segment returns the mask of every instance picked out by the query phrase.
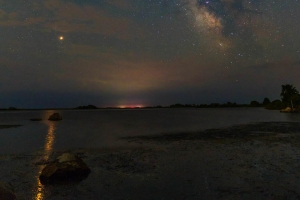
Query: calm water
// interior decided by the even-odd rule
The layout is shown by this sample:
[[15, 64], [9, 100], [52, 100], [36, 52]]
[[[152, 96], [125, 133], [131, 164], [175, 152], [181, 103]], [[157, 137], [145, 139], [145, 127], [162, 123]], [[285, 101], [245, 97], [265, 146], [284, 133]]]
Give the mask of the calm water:
[[[284, 114], [277, 111], [271, 111], [260, 108], [222, 108], [220, 109], [154, 109], [122, 110], [86, 110], [76, 111], [74, 110], [58, 111], [62, 116], [64, 120], [57, 122], [53, 122], [46, 120], [54, 111], [22, 111], [0, 112], [0, 124], [19, 124], [23, 125], [22, 127], [0, 130], [0, 154], [9, 153], [26, 153], [55, 150], [65, 150], [81, 148], [98, 148], [117, 147], [122, 145], [126, 145], [126, 141], [118, 140], [119, 137], [128, 136], [154, 134], [162, 133], [194, 131], [224, 127], [236, 124], [240, 124], [253, 122], [274, 121], [300, 121], [300, 115], [296, 114]], [[44, 120], [40, 122], [34, 122], [28, 120], [31, 118], [35, 118], [40, 116]]]

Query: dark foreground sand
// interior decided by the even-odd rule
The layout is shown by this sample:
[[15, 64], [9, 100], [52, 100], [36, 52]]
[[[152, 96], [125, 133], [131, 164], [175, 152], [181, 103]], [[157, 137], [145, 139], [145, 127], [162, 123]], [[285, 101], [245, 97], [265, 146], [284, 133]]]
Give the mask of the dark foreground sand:
[[[168, 134], [144, 137], [122, 138], [133, 144], [138, 144], [137, 148], [103, 149], [80, 149], [75, 151], [87, 164], [92, 171], [88, 178], [80, 183], [48, 186], [42, 186], [38, 181], [38, 176], [46, 161], [43, 152], [32, 155], [0, 155], [0, 180], [11, 185], [19, 199], [136, 199], [300, 199], [300, 123], [272, 122], [235, 126], [224, 129], [209, 130], [195, 133]], [[49, 159], [51, 160], [63, 152], [53, 152]]]

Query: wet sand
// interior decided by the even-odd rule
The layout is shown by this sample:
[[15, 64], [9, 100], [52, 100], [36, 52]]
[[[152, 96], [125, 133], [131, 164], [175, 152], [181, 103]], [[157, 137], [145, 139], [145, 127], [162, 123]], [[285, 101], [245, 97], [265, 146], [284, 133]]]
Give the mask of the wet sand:
[[92, 171], [87, 179], [79, 183], [47, 186], [41, 185], [38, 181], [39, 172], [49, 160], [56, 158], [61, 152], [53, 152], [46, 157], [43, 151], [28, 155], [0, 155], [0, 180], [11, 185], [19, 199], [300, 199], [300, 123], [292, 122], [268, 122], [266, 123], [249, 124], [192, 133], [160, 134], [162, 135], [121, 138], [137, 146], [114, 149], [80, 149], [71, 151], [77, 154], [85, 161]]

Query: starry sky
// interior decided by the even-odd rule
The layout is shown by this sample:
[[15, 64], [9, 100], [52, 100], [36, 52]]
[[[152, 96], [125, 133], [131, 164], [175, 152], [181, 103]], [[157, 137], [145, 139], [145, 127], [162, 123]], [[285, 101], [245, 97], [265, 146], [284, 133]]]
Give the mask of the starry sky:
[[300, 89], [299, 71], [300, 63], [300, 1], [296, 0], [275, 1], [271, 0], [42, 0], [0, 0], [0, 108], [12, 106], [20, 108], [72, 107], [91, 104], [101, 107], [112, 106], [144, 106], [167, 105], [178, 103], [189, 104], [238, 102], [239, 103], [248, 103], [252, 100], [262, 101], [265, 96], [272, 100], [278, 99], [282, 84], [292, 84]]

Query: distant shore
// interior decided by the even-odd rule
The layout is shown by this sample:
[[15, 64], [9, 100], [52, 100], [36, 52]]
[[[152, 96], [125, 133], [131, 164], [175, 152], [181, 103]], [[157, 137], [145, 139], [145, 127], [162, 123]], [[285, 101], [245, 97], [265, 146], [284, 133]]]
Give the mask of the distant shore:
[[16, 111], [33, 111], [38, 110], [36, 111], [43, 110], [50, 110], [48, 111], [55, 110], [126, 110], [131, 109], [129, 110], [142, 109], [176, 109], [189, 108], [193, 109], [206, 108], [265, 108], [262, 106], [252, 106], [245, 104], [234, 106], [228, 106], [224, 105], [220, 104], [222, 105], [211, 105], [191, 106], [157, 106], [133, 107], [104, 107], [88, 108], [84, 107], [66, 108], [20, 108], [12, 109], [0, 108], [0, 111], [9, 111], [7, 112]]

